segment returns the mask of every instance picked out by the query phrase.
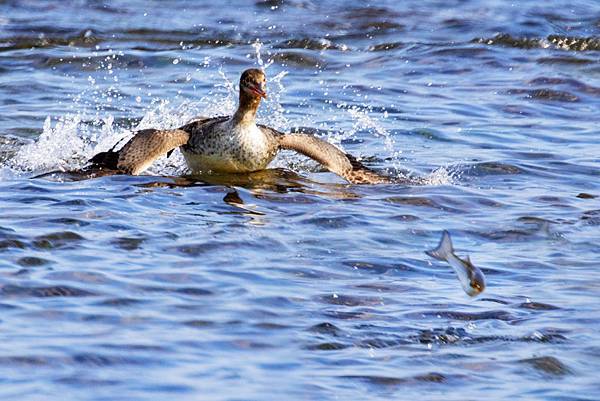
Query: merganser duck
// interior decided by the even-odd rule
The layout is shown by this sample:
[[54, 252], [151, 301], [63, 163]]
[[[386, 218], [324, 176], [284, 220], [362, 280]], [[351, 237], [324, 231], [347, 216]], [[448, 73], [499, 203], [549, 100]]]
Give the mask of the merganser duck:
[[118, 170], [123, 173], [137, 175], [143, 172], [158, 158], [167, 153], [168, 157], [175, 148], [180, 148], [192, 173], [208, 172], [223, 173], [246, 173], [265, 169], [274, 158], [279, 150], [288, 149], [296, 151], [317, 161], [330, 171], [355, 184], [375, 184], [392, 182], [389, 178], [385, 177], [366, 167], [352, 156], [333, 145], [309, 134], [301, 133], [285, 134], [272, 128], [256, 123], [255, 117], [262, 98], [266, 98], [266, 76], [260, 69], [247, 69], [240, 77], [239, 107], [231, 117], [217, 117], [197, 119], [177, 129], [169, 130], [148, 129], [140, 131], [118, 151], [111, 150], [97, 154], [90, 161], [90, 167]]

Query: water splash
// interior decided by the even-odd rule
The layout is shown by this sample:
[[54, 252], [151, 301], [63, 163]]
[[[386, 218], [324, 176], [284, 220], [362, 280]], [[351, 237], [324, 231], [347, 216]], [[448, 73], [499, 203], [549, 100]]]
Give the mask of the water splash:
[[372, 131], [377, 136], [383, 138], [385, 150], [399, 157], [401, 151], [395, 149], [395, 142], [390, 134], [383, 126], [369, 116], [368, 111], [357, 106], [352, 106], [346, 110], [354, 120], [353, 128], [353, 132], [366, 129]]
[[222, 69], [223, 68], [219, 68], [218, 73], [224, 83], [218, 83], [213, 86], [216, 88], [223, 88], [228, 96], [228, 100], [226, 106], [232, 110], [233, 110], [235, 104], [235, 100], [236, 86], [232, 80], [230, 80]]
[[286, 91], [286, 89], [282, 81], [283, 79], [288, 73], [287, 71], [283, 71], [268, 79], [268, 89], [269, 97], [265, 103], [264, 111], [259, 114], [260, 118], [264, 120], [269, 125], [275, 128], [285, 130], [289, 129], [291, 127], [291, 123], [285, 115], [286, 111], [282, 104], [282, 98]]
[[266, 65], [262, 59], [261, 50], [261, 49], [263, 45], [258, 38], [252, 45], [255, 51], [256, 58], [259, 66], [264, 70], [265, 70], [270, 66], [273, 64], [274, 60], [271, 59], [267, 61]]
[[387, 130], [377, 121], [369, 116], [368, 110], [355, 106], [345, 109], [353, 119], [352, 135], [361, 130], [367, 130], [373, 133], [377, 137], [382, 138], [385, 151], [390, 155], [389, 157], [392, 163], [391, 168], [398, 170], [401, 168], [402, 149], [399, 149], [391, 133]]
[[460, 175], [461, 172], [455, 171], [447, 166], [443, 166], [434, 170], [422, 179], [422, 184], [435, 186], [442, 185], [451, 185], [455, 184]]
[[72, 166], [80, 163], [82, 156], [86, 154], [89, 150], [85, 138], [78, 134], [78, 127], [81, 122], [81, 117], [78, 115], [70, 115], [59, 118], [53, 128], [51, 118], [47, 117], [44, 124], [42, 133], [36, 141], [20, 147], [14, 157], [7, 163], [8, 167], [19, 172], [27, 172], [56, 169], [57, 170], [67, 170]]

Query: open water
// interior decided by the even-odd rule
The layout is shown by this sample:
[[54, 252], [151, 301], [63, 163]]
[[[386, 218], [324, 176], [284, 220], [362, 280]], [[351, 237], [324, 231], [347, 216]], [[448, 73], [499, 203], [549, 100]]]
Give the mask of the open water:
[[[600, 398], [600, 6], [597, 1], [394, 1], [362, 2], [297, 0], [283, 1], [4, 1], [0, 2], [0, 398], [10, 400], [373, 400], [377, 399], [474, 400], [596, 400]], [[188, 178], [180, 153], [158, 161], [145, 176], [107, 176], [88, 179], [68, 174], [31, 178], [51, 170], [76, 171], [91, 156], [141, 128], [175, 128], [197, 115], [223, 115], [235, 109], [238, 74], [248, 67], [265, 67], [270, 97], [260, 110], [260, 121], [287, 132], [301, 126], [359, 156], [367, 165], [395, 176], [420, 176], [426, 185], [350, 185], [303, 157], [282, 152], [270, 170], [245, 176]], [[468, 298], [448, 264], [430, 259], [424, 252], [436, 245], [444, 228], [452, 233], [458, 255], [469, 257], [486, 274], [488, 289], [477, 298]]]

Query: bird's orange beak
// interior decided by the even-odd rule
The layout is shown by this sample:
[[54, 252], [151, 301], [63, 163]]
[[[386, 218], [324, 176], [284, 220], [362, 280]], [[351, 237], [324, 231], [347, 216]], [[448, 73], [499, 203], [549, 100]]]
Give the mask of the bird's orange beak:
[[249, 89], [254, 93], [262, 98], [266, 99], [267, 98], [267, 94], [265, 90], [265, 85], [263, 84], [254, 86], [249, 86]]

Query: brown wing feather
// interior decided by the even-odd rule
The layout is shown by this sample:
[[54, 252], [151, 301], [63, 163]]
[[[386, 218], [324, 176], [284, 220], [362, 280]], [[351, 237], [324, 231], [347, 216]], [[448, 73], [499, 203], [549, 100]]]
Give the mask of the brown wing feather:
[[187, 132], [178, 129], [174, 130], [164, 130], [148, 129], [137, 132], [133, 138], [118, 151], [118, 157], [117, 168], [129, 174], [138, 175], [151, 165], [158, 158], [174, 149], [187, 143], [189, 136]]
[[294, 150], [317, 161], [329, 170], [341, 176], [351, 183], [358, 184], [370, 184], [389, 183], [390, 179], [377, 173], [363, 165], [351, 155], [344, 152], [335, 146], [327, 142], [308, 134], [283, 134], [279, 133], [278, 137], [280, 148]]
[[179, 127], [178, 130], [183, 130], [187, 132], [192, 135], [202, 134], [203, 130], [210, 125], [215, 123], [225, 121], [230, 117], [224, 116], [219, 116], [217, 117], [208, 117], [210, 118], [203, 117], [199, 117], [192, 120], [183, 126]]

